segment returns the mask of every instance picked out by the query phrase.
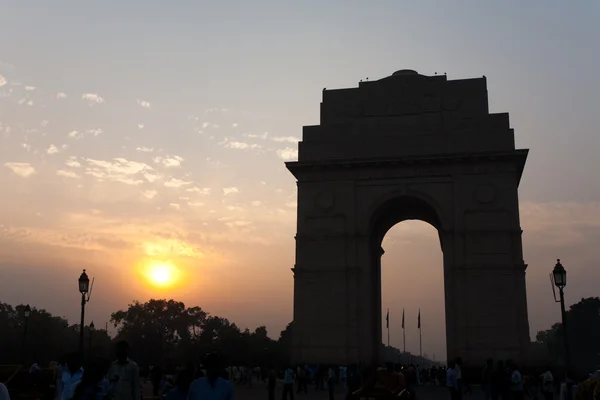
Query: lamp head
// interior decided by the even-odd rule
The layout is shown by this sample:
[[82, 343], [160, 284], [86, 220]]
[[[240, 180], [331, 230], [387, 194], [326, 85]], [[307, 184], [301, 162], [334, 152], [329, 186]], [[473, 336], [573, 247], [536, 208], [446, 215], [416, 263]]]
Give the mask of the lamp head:
[[81, 294], [85, 294], [89, 292], [89, 278], [87, 274], [86, 275], [86, 270], [84, 269], [78, 280], [79, 286], [79, 290]]
[[566, 286], [567, 282], [567, 278], [566, 271], [562, 264], [561, 263], [559, 258], [553, 270], [553, 277], [554, 283], [559, 289], [563, 289]]

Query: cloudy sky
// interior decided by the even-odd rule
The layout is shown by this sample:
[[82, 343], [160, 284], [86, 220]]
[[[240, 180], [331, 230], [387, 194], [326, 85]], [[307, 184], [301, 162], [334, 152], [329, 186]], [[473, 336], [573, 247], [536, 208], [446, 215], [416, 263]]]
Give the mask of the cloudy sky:
[[[406, 67], [424, 74], [447, 73], [450, 79], [487, 76], [491, 111], [510, 113], [518, 147], [532, 149], [520, 188], [531, 334], [559, 319], [559, 309], [552, 301], [548, 275], [558, 257], [569, 271], [568, 302], [598, 294], [600, 221], [599, 137], [600, 57], [598, 50], [600, 3], [592, 1], [423, 2], [330, 0], [291, 2], [261, 0], [247, 1], [95, 1], [2, 1], [0, 28], [0, 302], [29, 303], [76, 321], [79, 310], [76, 281], [83, 267], [96, 281], [88, 316], [98, 325], [132, 301], [171, 296], [249, 327], [266, 324], [273, 337], [291, 320], [296, 206], [295, 180], [283, 163], [295, 159], [303, 125], [317, 124], [322, 88], [355, 87], [362, 78], [379, 79]], [[391, 309], [392, 345], [401, 346], [400, 314], [406, 307], [408, 350], [418, 351], [415, 314], [422, 308], [424, 351], [439, 358], [445, 351], [441, 252], [435, 229], [423, 223], [406, 221], [394, 227], [385, 238], [383, 306]], [[148, 273], [154, 267], [167, 268], [174, 281], [162, 286], [150, 283]]]

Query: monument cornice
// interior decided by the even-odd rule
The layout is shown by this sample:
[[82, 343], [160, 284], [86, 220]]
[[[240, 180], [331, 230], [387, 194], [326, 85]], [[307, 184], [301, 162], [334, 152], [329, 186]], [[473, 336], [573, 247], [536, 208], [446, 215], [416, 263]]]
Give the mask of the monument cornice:
[[[406, 156], [397, 158], [351, 159], [312, 161], [298, 161], [286, 162], [286, 166], [298, 180], [310, 174], [322, 174], [327, 172], [338, 173], [342, 171], [357, 170], [364, 171], [369, 169], [373, 170], [392, 169], [433, 167], [438, 166], [446, 168], [450, 165], [473, 165], [488, 163], [509, 163], [513, 166], [519, 182], [521, 178], [529, 150], [524, 148], [515, 150], [458, 154], [445, 154]], [[425, 174], [422, 176], [439, 176], [433, 170], [431, 174]], [[463, 173], [470, 173], [467, 168]], [[481, 173], [491, 172], [486, 170]]]

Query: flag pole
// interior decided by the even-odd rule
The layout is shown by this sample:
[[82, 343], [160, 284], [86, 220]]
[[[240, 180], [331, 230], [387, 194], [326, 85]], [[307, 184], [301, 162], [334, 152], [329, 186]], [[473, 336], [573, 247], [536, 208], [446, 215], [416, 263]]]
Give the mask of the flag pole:
[[389, 320], [389, 309], [388, 307], [387, 314], [387, 342], [388, 348], [390, 345], [390, 337]]
[[406, 343], [405, 326], [405, 313], [403, 308], [402, 322], [403, 338], [403, 352], [406, 353]]
[[422, 334], [421, 323], [421, 319], [420, 308], [419, 311], [418, 323], [419, 327], [419, 333], [420, 351], [420, 355], [422, 358]]

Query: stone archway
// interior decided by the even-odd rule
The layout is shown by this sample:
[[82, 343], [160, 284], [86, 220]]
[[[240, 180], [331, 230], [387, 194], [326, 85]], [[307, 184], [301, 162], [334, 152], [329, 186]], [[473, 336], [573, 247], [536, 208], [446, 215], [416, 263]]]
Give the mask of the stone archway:
[[[443, 232], [442, 221], [439, 215], [439, 211], [426, 200], [416, 195], [403, 194], [388, 198], [378, 206], [371, 216], [368, 234], [371, 240], [369, 250], [371, 255], [372, 263], [368, 268], [372, 270], [374, 278], [370, 283], [372, 287], [373, 303], [375, 307], [373, 314], [375, 321], [367, 326], [375, 330], [373, 334], [373, 352], [379, 351], [381, 345], [383, 309], [382, 304], [381, 271], [381, 259], [384, 253], [382, 242], [387, 232], [398, 223], [409, 220], [418, 220], [428, 223], [438, 230], [441, 248], [443, 252], [443, 237], [440, 232]], [[397, 282], [399, 289], [407, 283], [403, 282]], [[446, 307], [453, 301], [445, 299]], [[452, 335], [446, 335], [453, 339]]]
[[348, 364], [377, 362], [381, 343], [381, 284], [380, 280], [381, 240], [391, 226], [405, 219], [421, 219], [437, 228], [443, 253], [447, 343], [449, 359], [461, 355], [467, 364], [482, 364], [487, 357], [522, 360], [530, 343], [518, 199], [518, 187], [528, 150], [516, 150], [507, 114], [489, 114], [486, 78], [449, 81], [445, 76], [422, 76], [413, 71], [403, 70], [379, 81], [361, 82], [358, 88], [323, 91], [320, 125], [304, 127], [303, 140], [299, 144], [299, 161], [285, 164], [298, 180], [298, 219], [294, 276], [294, 315], [293, 358], [295, 362]]

